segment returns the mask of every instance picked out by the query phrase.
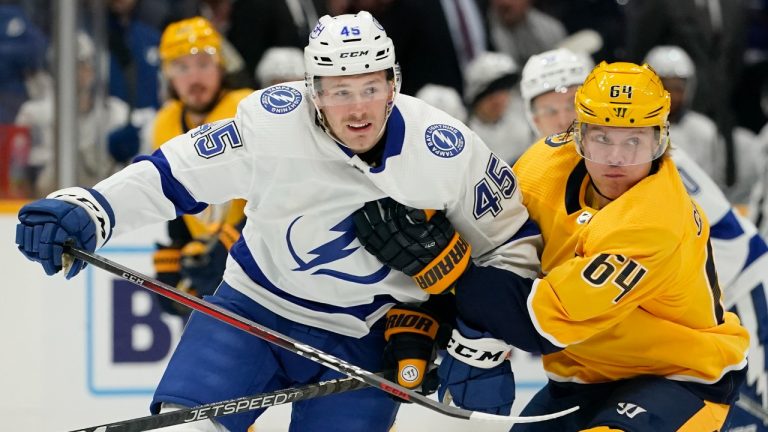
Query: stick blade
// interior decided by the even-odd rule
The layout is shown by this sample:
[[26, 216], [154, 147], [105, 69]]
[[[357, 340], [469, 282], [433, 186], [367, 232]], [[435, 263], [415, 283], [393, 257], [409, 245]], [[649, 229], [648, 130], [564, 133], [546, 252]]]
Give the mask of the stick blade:
[[517, 423], [532, 423], [545, 421], [561, 417], [569, 414], [578, 410], [581, 406], [575, 406], [555, 413], [532, 416], [506, 416], [486, 413], [474, 411], [470, 416], [470, 420], [476, 420], [480, 421], [509, 423], [510, 425]]

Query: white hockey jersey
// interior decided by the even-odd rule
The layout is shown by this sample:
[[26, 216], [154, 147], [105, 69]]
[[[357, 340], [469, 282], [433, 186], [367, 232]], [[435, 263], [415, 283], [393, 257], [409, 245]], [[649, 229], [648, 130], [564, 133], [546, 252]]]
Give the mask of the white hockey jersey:
[[240, 239], [231, 249], [223, 280], [260, 304], [288, 319], [358, 338], [395, 302], [421, 302], [428, 296], [406, 275], [389, 269], [362, 248], [355, 235], [351, 215], [366, 202], [388, 196], [408, 206], [444, 210], [455, 228], [472, 244], [475, 263], [508, 269], [526, 277], [535, 277], [539, 266], [538, 255], [541, 239], [537, 227], [529, 221], [512, 170], [462, 123], [417, 99], [399, 94], [387, 125], [385, 149], [381, 164], [374, 169], [328, 136], [315, 122], [314, 107], [304, 92], [304, 82], [293, 82], [266, 88], [242, 100], [235, 118], [202, 126], [167, 142], [155, 154], [144, 158], [95, 186], [112, 206], [115, 218], [114, 236], [147, 224], [172, 219], [182, 212], [196, 212], [211, 204], [242, 198], [248, 201], [244, 211], [248, 219]]
[[670, 141], [676, 146], [683, 149], [716, 184], [721, 187], [724, 185], [724, 179], [725, 153], [723, 145], [720, 141], [716, 125], [713, 121], [704, 115], [697, 112], [687, 110], [677, 123], [671, 123], [669, 129]]
[[750, 396], [759, 400], [768, 409], [768, 368], [766, 362], [767, 354], [765, 345], [768, 340], [768, 249], [765, 241], [759, 234], [755, 225], [737, 213], [715, 183], [691, 158], [685, 151], [679, 148], [673, 148], [671, 154], [686, 188], [691, 196], [698, 202], [710, 222], [710, 236], [719, 283], [723, 291], [726, 310], [734, 309], [739, 316], [742, 324], [750, 333], [750, 356], [747, 383], [755, 394]]
[[489, 124], [480, 120], [475, 116], [470, 116], [467, 124], [485, 143], [492, 151], [508, 163], [513, 164], [537, 139], [531, 135], [531, 130], [525, 118], [525, 112], [519, 91], [512, 89], [510, 93], [510, 100], [506, 110], [501, 118], [495, 123]]

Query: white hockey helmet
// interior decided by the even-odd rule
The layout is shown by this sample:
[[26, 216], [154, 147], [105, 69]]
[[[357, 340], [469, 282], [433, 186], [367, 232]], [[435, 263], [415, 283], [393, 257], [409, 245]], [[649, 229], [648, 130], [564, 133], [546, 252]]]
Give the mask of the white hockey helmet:
[[661, 78], [673, 77], [678, 78], [689, 79], [695, 77], [695, 67], [693, 62], [689, 55], [681, 48], [677, 46], [666, 45], [664, 46], [657, 46], [650, 50], [643, 61], [651, 66]]
[[685, 93], [682, 101], [684, 106], [690, 106], [694, 96], [696, 84], [696, 74], [695, 65], [689, 55], [681, 48], [677, 46], [667, 45], [660, 45], [651, 49], [646, 56], [644, 62], [651, 66], [660, 78], [677, 78], [685, 80]]
[[95, 56], [96, 49], [94, 43], [92, 39], [87, 33], [81, 31], [77, 33], [77, 57], [78, 61], [88, 62], [92, 62]]
[[464, 99], [467, 105], [471, 106], [475, 104], [477, 100], [489, 92], [496, 89], [495, 84], [502, 83], [502, 88], [507, 87], [511, 88], [515, 85], [519, 76], [519, 67], [511, 56], [502, 53], [492, 52], [484, 52], [472, 60], [467, 66], [465, 73], [465, 82]]
[[333, 17], [326, 15], [320, 18], [309, 37], [309, 42], [304, 51], [304, 58], [306, 73], [310, 76], [339, 76], [359, 74], [389, 69], [395, 66], [395, 54], [393, 42], [387, 35], [380, 23], [367, 11], [362, 11], [355, 14], [350, 14]]
[[[388, 71], [387, 78], [391, 80], [392, 88], [391, 96], [387, 104], [386, 119], [391, 114], [395, 97], [399, 93], [401, 78], [399, 67], [396, 63], [394, 45], [381, 24], [367, 11], [361, 11], [355, 14], [346, 14], [333, 17], [328, 15], [321, 17], [309, 36], [309, 43], [304, 49], [305, 82], [321, 124], [330, 136], [336, 139], [327, 126], [318, 102], [319, 81], [321, 77], [357, 75], [380, 71]], [[378, 133], [383, 134], [384, 129]]]
[[467, 111], [460, 95], [454, 88], [435, 84], [425, 84], [414, 96], [420, 99], [435, 107], [440, 109], [459, 120], [465, 122], [467, 118]]
[[527, 121], [536, 134], [541, 135], [534, 122], [532, 107], [532, 100], [538, 96], [551, 92], [566, 92], [569, 87], [581, 85], [594, 66], [592, 59], [587, 53], [575, 52], [565, 48], [558, 48], [531, 56], [523, 67], [520, 89], [524, 104], [524, 108]]
[[577, 53], [564, 48], [559, 48], [531, 56], [523, 67], [520, 88], [527, 110], [531, 108], [531, 101], [536, 97], [543, 94], [576, 85], [581, 85], [595, 64], [586, 53]]
[[265, 52], [258, 64], [256, 68], [255, 75], [261, 86], [266, 87], [273, 83], [300, 80], [305, 76], [304, 59], [301, 49], [293, 47], [272, 47]]

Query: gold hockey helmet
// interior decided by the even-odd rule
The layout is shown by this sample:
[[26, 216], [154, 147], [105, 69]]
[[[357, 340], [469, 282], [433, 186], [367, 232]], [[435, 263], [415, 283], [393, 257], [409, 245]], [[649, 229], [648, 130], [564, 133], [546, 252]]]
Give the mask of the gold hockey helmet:
[[[647, 152], [642, 149], [624, 147], [626, 151], [634, 151], [630, 164], [640, 164], [652, 161], [664, 154], [668, 145], [668, 118], [670, 107], [670, 97], [654, 70], [647, 64], [639, 65], [624, 62], [610, 63], [603, 61], [595, 67], [578, 89], [575, 96], [575, 105], [577, 117], [574, 127], [576, 146], [578, 151], [582, 156], [595, 162], [608, 163], [595, 155], [606, 153], [596, 151], [599, 145], [584, 139], [588, 124], [609, 127], [633, 128], [654, 127], [656, 139]], [[604, 150], [605, 143], [599, 143]]]

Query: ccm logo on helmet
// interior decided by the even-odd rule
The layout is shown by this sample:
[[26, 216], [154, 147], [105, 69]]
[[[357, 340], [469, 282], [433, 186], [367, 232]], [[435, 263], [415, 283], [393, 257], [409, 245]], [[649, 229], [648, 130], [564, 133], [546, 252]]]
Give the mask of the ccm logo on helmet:
[[426, 289], [434, 285], [452, 271], [460, 263], [469, 249], [469, 245], [463, 238], [459, 237], [458, 241], [446, 255], [442, 261], [432, 267], [429, 271], [422, 275], [415, 276], [414, 279], [422, 289]]
[[347, 58], [358, 57], [366, 55], [368, 55], [369, 51], [370, 50], [365, 50], [361, 51], [357, 51], [341, 53], [339, 58]]

